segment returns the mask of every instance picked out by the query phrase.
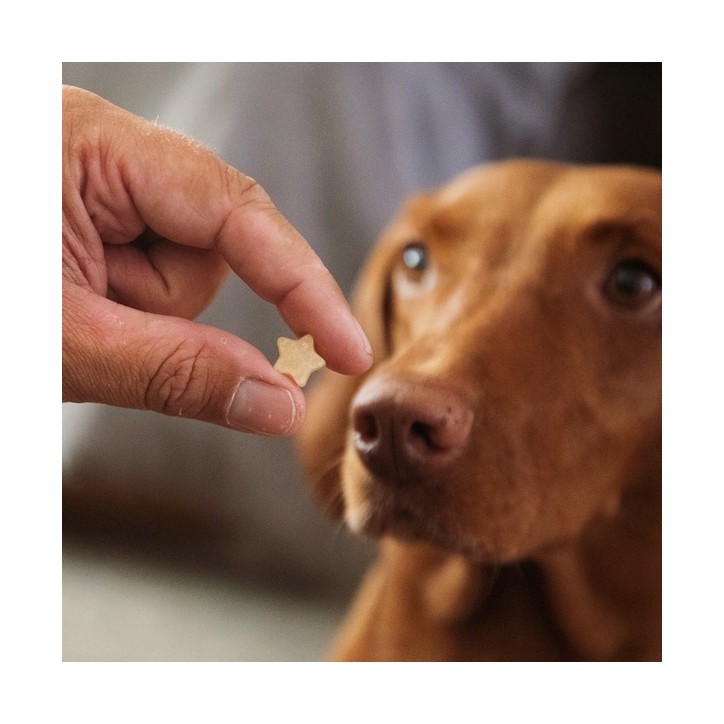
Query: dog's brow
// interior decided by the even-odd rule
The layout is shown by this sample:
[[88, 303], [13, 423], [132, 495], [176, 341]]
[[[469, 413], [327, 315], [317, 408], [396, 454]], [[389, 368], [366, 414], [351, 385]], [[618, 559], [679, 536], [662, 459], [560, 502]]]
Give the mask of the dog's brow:
[[627, 219], [603, 217], [588, 221], [584, 227], [581, 236], [587, 241], [595, 243], [603, 243], [612, 239], [618, 239], [634, 241], [655, 247], [661, 243], [661, 232], [660, 225], [652, 215], [642, 213]]
[[455, 209], [446, 209], [437, 213], [430, 218], [427, 225], [431, 233], [436, 237], [448, 238], [457, 234], [464, 225], [461, 220], [456, 218]]

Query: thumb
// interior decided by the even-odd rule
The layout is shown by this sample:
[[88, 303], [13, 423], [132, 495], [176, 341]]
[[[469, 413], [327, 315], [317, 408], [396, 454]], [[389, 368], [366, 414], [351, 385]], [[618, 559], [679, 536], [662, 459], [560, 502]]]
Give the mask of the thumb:
[[68, 284], [63, 287], [63, 401], [96, 402], [122, 407], [151, 410], [169, 415], [198, 419], [241, 431], [269, 435], [287, 435], [296, 431], [305, 416], [305, 399], [299, 387], [275, 370], [257, 349], [229, 333], [180, 318], [151, 314], [117, 304], [86, 289]]

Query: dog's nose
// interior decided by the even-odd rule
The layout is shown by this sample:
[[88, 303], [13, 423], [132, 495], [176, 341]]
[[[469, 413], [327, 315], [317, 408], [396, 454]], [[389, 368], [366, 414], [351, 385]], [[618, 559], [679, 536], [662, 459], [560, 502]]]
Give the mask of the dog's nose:
[[362, 461], [377, 476], [388, 481], [402, 483], [437, 474], [452, 463], [467, 446], [473, 418], [472, 411], [459, 394], [445, 387], [428, 382], [412, 382], [388, 376], [372, 378], [362, 386], [352, 403], [352, 420], [355, 447]]

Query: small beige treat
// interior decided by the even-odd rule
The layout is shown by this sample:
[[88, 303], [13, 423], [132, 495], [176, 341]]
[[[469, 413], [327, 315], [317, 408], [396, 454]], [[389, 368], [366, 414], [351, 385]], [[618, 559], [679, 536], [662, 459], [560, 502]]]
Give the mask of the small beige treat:
[[315, 352], [313, 339], [311, 334], [307, 334], [296, 340], [280, 337], [277, 341], [280, 356], [273, 368], [294, 380], [301, 388], [306, 384], [312, 372], [319, 370], [325, 366], [325, 360]]

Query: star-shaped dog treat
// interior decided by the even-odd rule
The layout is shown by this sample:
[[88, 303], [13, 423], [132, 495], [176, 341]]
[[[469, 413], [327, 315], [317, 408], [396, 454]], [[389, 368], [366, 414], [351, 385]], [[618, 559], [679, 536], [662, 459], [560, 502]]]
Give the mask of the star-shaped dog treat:
[[324, 367], [325, 363], [324, 359], [317, 354], [314, 348], [314, 343], [311, 334], [307, 334], [296, 340], [280, 337], [277, 341], [280, 357], [274, 365], [276, 370], [292, 379], [302, 388], [307, 382], [311, 373]]

